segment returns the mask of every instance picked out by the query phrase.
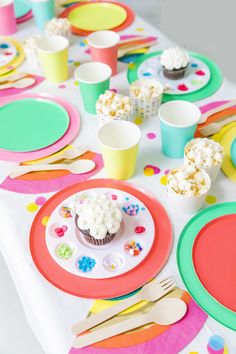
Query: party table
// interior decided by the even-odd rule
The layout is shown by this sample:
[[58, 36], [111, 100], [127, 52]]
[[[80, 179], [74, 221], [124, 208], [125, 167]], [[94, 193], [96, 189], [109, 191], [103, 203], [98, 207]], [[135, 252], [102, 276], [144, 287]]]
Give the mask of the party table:
[[[73, 324], [85, 318], [93, 302], [92, 300], [79, 298], [64, 292], [52, 285], [40, 274], [31, 257], [29, 246], [29, 234], [31, 225], [34, 218], [44, 201], [51, 197], [54, 193], [35, 193], [30, 194], [0, 189], [1, 241], [1, 250], [10, 272], [23, 306], [26, 318], [34, 333], [38, 339], [45, 353], [50, 354], [65, 354], [69, 352], [73, 341], [73, 336], [70, 330]], [[144, 189], [149, 192], [163, 204], [173, 224], [174, 240], [172, 251], [167, 263], [158, 276], [159, 279], [172, 275], [176, 277], [178, 287], [184, 289], [177, 267], [176, 256], [176, 247], [181, 231], [191, 216], [184, 215], [173, 209], [167, 199], [165, 181], [165, 177], [168, 170], [181, 164], [181, 160], [168, 159], [161, 154], [159, 123], [156, 117], [141, 126], [142, 133], [136, 174], [129, 182]], [[84, 111], [76, 81], [72, 74], [79, 64], [90, 60], [90, 56], [85, 52], [88, 48], [83, 37], [73, 36], [73, 42], [69, 51], [70, 79], [63, 84], [59, 85], [49, 84], [45, 81], [31, 90], [31, 93], [42, 93], [53, 94], [62, 98], [73, 104], [80, 111], [81, 125], [79, 133], [73, 144], [78, 146], [86, 143], [91, 151], [99, 152], [99, 147], [96, 139], [97, 121], [96, 116], [90, 115]], [[180, 352], [184, 354], [196, 353], [207, 354], [207, 343], [210, 336], [214, 334], [222, 335], [230, 353], [236, 353], [236, 333], [209, 317], [196, 337]], [[160, 31], [150, 25], [137, 16], [133, 24], [119, 34], [136, 34], [158, 36], [158, 44], [150, 51], [154, 51], [170, 47], [174, 44]], [[236, 190], [235, 185], [221, 172], [211, 191], [207, 206], [214, 201], [223, 202], [236, 200]], [[224, 79], [222, 86], [214, 95], [204, 100], [195, 102], [199, 107], [211, 102], [232, 99], [236, 97], [236, 86]], [[118, 62], [118, 75], [111, 78], [111, 88], [128, 95], [127, 64]], [[32, 19], [18, 26], [18, 31], [13, 38], [22, 41], [30, 35], [38, 33]], [[4, 180], [14, 163], [0, 162], [0, 183]], [[35, 71], [24, 62], [20, 69], [40, 75], [40, 71]], [[103, 169], [91, 178], [105, 178], [106, 174]], [[156, 167], [154, 175], [147, 172], [150, 165]], [[224, 269], [224, 264], [222, 264], [222, 272]]]

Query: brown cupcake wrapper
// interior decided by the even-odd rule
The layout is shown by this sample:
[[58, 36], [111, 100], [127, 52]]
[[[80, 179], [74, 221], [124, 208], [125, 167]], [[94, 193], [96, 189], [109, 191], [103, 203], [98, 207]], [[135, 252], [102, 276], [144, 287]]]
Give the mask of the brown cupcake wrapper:
[[172, 80], [177, 80], [183, 78], [187, 70], [188, 66], [187, 67], [179, 69], [169, 70], [168, 70], [164, 67], [162, 67], [163, 70], [163, 74], [165, 78]]
[[108, 243], [115, 237], [116, 233], [110, 234], [111, 233], [107, 233], [106, 237], [102, 239], [97, 239], [90, 235], [90, 230], [85, 230], [78, 228], [83, 235], [86, 241], [91, 244], [98, 245], [104, 245]]

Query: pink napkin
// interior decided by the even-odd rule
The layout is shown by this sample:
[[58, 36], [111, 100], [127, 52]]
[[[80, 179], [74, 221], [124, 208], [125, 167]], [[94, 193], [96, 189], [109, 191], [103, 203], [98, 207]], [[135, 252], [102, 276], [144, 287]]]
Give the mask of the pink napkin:
[[0, 90], [0, 98], [3, 97], [15, 94], [22, 93], [27, 90], [30, 89], [31, 89], [37, 86], [43, 81], [45, 80], [45, 78], [37, 75], [36, 75], [31, 74], [26, 77], [31, 77], [35, 79], [36, 81], [33, 85], [26, 88], [21, 89], [11, 88]]

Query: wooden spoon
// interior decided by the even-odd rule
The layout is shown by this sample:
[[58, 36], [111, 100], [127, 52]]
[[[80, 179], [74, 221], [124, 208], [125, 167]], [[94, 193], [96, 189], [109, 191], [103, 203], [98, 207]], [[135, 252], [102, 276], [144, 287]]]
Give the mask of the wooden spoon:
[[17, 81], [7, 84], [0, 85], [0, 90], [11, 88], [22, 89], [31, 86], [35, 83], [36, 80], [34, 78], [26, 77], [28, 78], [23, 78]]
[[154, 322], [160, 325], [169, 325], [179, 321], [179, 320], [183, 318], [186, 313], [187, 307], [184, 301], [180, 299], [176, 298], [165, 298], [157, 302], [148, 313], [145, 313], [135, 317], [120, 322], [100, 329], [84, 335], [79, 336], [74, 340], [73, 347], [77, 348], [81, 348], [95, 343], [117, 335], [131, 330], [138, 327]]

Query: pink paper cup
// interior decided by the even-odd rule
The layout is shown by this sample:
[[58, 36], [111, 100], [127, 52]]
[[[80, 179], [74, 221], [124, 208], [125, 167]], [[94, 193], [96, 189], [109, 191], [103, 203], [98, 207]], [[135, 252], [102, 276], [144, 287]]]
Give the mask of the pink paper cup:
[[121, 37], [114, 31], [105, 30], [101, 31], [94, 32], [87, 37], [88, 42], [93, 61], [105, 63], [105, 64], [109, 65], [112, 70], [112, 75], [116, 75], [117, 71], [118, 44]]
[[0, 35], [9, 35], [13, 34], [17, 31], [16, 24], [16, 20], [14, 10], [14, 5], [13, 0], [0, 0]]

